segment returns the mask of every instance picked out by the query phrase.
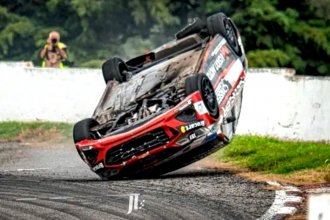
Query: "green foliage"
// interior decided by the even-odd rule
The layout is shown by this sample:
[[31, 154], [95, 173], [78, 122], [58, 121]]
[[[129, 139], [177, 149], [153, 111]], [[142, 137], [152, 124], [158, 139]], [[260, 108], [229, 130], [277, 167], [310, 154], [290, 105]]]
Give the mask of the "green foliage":
[[104, 60], [101, 60], [93, 59], [88, 61], [87, 61], [83, 63], [81, 63], [80, 67], [87, 68], [101, 68], [103, 63], [104, 63]]
[[[31, 21], [25, 17], [21, 16], [11, 13], [4, 7], [0, 6], [0, 59], [4, 59], [5, 57], [10, 56], [8, 57], [15, 55], [20, 56], [21, 52], [26, 48], [28, 48], [29, 44], [33, 44], [31, 38], [33, 35], [34, 27]], [[21, 46], [17, 51], [13, 52], [10, 50], [17, 45]]]
[[249, 51], [247, 54], [248, 58], [249, 66], [254, 67], [270, 67], [284, 66], [288, 64], [289, 63], [291, 58], [288, 55], [288, 54], [280, 50], [271, 49], [269, 50], [257, 50]]
[[328, 144], [305, 142], [284, 141], [272, 138], [255, 136], [237, 136], [230, 145], [217, 152], [216, 156], [222, 160], [234, 162], [250, 169], [253, 171], [263, 171], [271, 173], [276, 173], [283, 174], [306, 169], [323, 168], [329, 166], [330, 156], [330, 147]]
[[127, 57], [122, 47], [126, 42], [128, 38], [137, 37], [142, 40], [151, 37], [151, 33], [158, 29], [157, 35], [165, 35], [165, 27], [179, 24], [179, 18], [173, 16], [167, 6], [171, 2], [168, 0], [148, 1], [138, 0], [129, 1], [113, 0], [109, 1], [105, 0], [94, 1], [86, 0], [73, 0], [69, 1], [59, 0], [49, 0], [44, 3], [37, 1], [31, 1], [23, 0], [17, 1], [3, 0], [0, 9], [0, 59], [11, 60], [32, 59], [36, 63], [40, 63], [39, 57], [39, 53], [47, 38], [48, 34], [51, 30], [56, 30], [60, 32], [62, 41], [68, 45], [70, 60], [74, 60], [77, 65], [84, 63], [92, 59], [104, 60], [112, 56], [117, 55]]
[[329, 20], [330, 20], [330, 0], [307, 0], [307, 1], [310, 5], [311, 8], [317, 12], [315, 13], [318, 17], [323, 18]]
[[329, 15], [330, 7], [329, 0], [309, 0], [296, 2], [281, 0], [235, 0], [229, 1], [223, 0], [221, 1], [204, 1], [203, 6], [205, 11], [209, 13], [217, 12], [220, 8], [212, 7], [217, 4], [223, 6], [222, 10], [231, 16], [240, 30], [247, 53], [250, 67], [292, 67], [296, 69], [298, 74], [323, 75], [330, 75], [330, 52]]
[[246, 48], [250, 67], [292, 67], [296, 69], [298, 74], [325, 75], [330, 75], [330, 0], [304, 0], [300, 1], [270, 0], [186, 0], [179, 1], [169, 0], [132, 0], [128, 1], [116, 0], [100, 0], [96, 1], [86, 0], [53, 0], [39, 1], [17, 0], [2, 0], [0, 8], [0, 60], [32, 60], [36, 63], [40, 63], [39, 53], [50, 31], [57, 30], [61, 33], [62, 41], [68, 45], [70, 59], [80, 66], [91, 60], [105, 60], [115, 55], [129, 58], [161, 44], [173, 38], [174, 33], [184, 26], [189, 19], [196, 16], [206, 18], [208, 15], [222, 11], [231, 16], [240, 30]]

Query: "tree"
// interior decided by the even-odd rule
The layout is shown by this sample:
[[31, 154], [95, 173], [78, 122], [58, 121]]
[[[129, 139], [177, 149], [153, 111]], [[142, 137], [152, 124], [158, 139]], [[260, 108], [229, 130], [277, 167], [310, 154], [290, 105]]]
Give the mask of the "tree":
[[[28, 49], [31, 44], [33, 44], [32, 35], [34, 31], [34, 27], [30, 20], [23, 16], [17, 15], [8, 11], [7, 8], [0, 6], [0, 59], [4, 59], [7, 57], [12, 57], [16, 56], [19, 59], [24, 59], [25, 57], [24, 51]], [[17, 50], [12, 50], [13, 46], [18, 46]]]
[[[217, 10], [212, 10], [216, 4], [230, 15], [240, 29], [247, 52], [249, 60], [249, 65], [253, 67], [292, 67], [296, 69], [298, 74], [321, 75], [330, 74], [330, 31], [329, 20], [322, 17], [324, 11], [316, 11], [315, 6], [321, 8], [326, 5], [314, 0], [303, 1], [267, 0], [235, 0], [231, 1], [204, 1], [201, 7], [208, 12], [214, 12]], [[325, 11], [328, 11], [330, 7], [328, 3]], [[322, 0], [322, 2], [327, 2], [330, 0]]]
[[173, 35], [193, 17], [198, 16], [205, 18], [211, 14], [223, 11], [233, 19], [240, 30], [246, 49], [250, 67], [292, 67], [296, 69], [298, 74], [323, 75], [330, 75], [330, 16], [330, 0], [307, 0], [297, 1], [275, 0], [133, 0], [126, 1], [118, 0], [100, 0], [96, 1], [86, 0], [1, 0], [0, 13], [0, 59], [9, 60], [33, 60], [37, 65], [40, 61], [38, 54], [51, 30], [56, 30], [60, 32], [63, 40], [69, 47], [70, 59], [74, 60], [77, 65], [95, 65], [112, 56], [117, 55], [128, 58], [173, 39]]
[[74, 59], [78, 65], [83, 62], [93, 59], [105, 59], [114, 54], [118, 54], [124, 56], [122, 46], [130, 38], [138, 37], [141, 39], [148, 38], [155, 33], [161, 36], [166, 36], [158, 33], [165, 31], [166, 27], [180, 23], [177, 17], [173, 16], [168, 8], [169, 0], [148, 1], [138, 0], [127, 1], [115, 0], [108, 1], [106, 0], [92, 1], [86, 0], [73, 0], [69, 1], [61, 0], [50, 0], [46, 1], [36, 0], [31, 1], [25, 0], [3, 0], [0, 13], [3, 18], [0, 22], [0, 28], [1, 34], [0, 41], [1, 45], [0, 58], [13, 60], [30, 59], [32, 58], [35, 63], [39, 63], [38, 59], [39, 50], [44, 44], [48, 34], [52, 30], [56, 30], [60, 32], [63, 40], [69, 47], [69, 52], [71, 59]]

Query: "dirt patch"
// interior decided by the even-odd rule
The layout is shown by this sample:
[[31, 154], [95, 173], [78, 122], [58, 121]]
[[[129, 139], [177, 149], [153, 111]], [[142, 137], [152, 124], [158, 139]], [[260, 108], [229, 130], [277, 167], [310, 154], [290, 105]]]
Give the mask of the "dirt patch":
[[272, 181], [276, 181], [289, 184], [298, 186], [315, 185], [319, 185], [321, 184], [330, 186], [330, 181], [328, 181], [328, 177], [330, 172], [330, 167], [322, 168], [315, 170], [305, 170], [296, 172], [292, 174], [283, 175], [277, 174], [271, 174], [260, 172], [253, 172], [245, 168], [243, 168], [231, 163], [219, 161], [211, 156], [199, 162], [201, 166], [207, 168], [211, 168], [225, 170], [248, 179], [259, 182]]
[[20, 143], [21, 146], [33, 146], [37, 147], [46, 146], [56, 146], [60, 144], [72, 144], [72, 141], [63, 135], [59, 130], [55, 128], [47, 129], [40, 128], [36, 128], [34, 129], [28, 129], [22, 130], [22, 132], [16, 137], [9, 140], [1, 140], [0, 138], [0, 144], [5, 144], [13, 142]]
[[35, 129], [31, 129], [23, 130], [22, 133], [16, 138], [21, 142], [40, 143], [45, 142], [58, 143], [65, 140], [62, 134], [58, 130], [54, 128], [48, 129], [37, 128]]

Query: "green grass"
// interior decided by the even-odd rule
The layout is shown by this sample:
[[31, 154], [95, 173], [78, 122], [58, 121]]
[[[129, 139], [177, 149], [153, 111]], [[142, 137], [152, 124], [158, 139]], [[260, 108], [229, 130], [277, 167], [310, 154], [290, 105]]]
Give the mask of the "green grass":
[[[214, 156], [222, 161], [231, 162], [247, 168], [253, 171], [261, 171], [269, 173], [282, 174], [286, 174], [307, 169], [315, 169], [324, 168], [330, 172], [330, 145], [321, 143], [285, 141], [267, 137], [253, 136], [236, 136], [231, 144], [217, 152]], [[0, 141], [19, 141], [36, 137], [36, 141], [41, 140], [47, 140], [52, 138], [52, 133], [60, 134], [60, 140], [72, 140], [72, 125], [67, 123], [41, 122], [0, 122]], [[55, 138], [59, 138], [59, 136], [54, 135]], [[330, 173], [328, 178], [330, 179]]]
[[21, 135], [28, 134], [26, 135], [31, 134], [31, 135], [40, 133], [40, 131], [51, 133], [54, 132], [60, 133], [64, 137], [62, 138], [67, 139], [71, 138], [72, 132], [72, 125], [67, 123], [47, 122], [0, 122], [0, 140], [5, 141], [10, 141], [17, 140], [17, 138]]
[[236, 136], [231, 144], [220, 150], [214, 155], [220, 160], [228, 162], [229, 161], [244, 167], [248, 168], [253, 171], [261, 171], [278, 174], [285, 174], [306, 169], [310, 169], [325, 168], [330, 170], [330, 145], [328, 144], [309, 142], [305, 142], [285, 141], [267, 137], [253, 136]]

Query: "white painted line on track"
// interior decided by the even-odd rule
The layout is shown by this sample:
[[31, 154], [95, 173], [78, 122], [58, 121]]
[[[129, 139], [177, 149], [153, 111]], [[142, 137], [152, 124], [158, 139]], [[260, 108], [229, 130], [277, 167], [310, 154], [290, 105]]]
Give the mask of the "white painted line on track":
[[134, 200], [134, 210], [137, 210], [138, 208], [138, 203], [139, 195], [137, 195], [139, 194], [135, 195]]
[[287, 196], [285, 199], [286, 202], [299, 203], [301, 203], [303, 200], [303, 198], [299, 196]]
[[[67, 196], [62, 196], [46, 197], [32, 197], [34, 198], [33, 199], [38, 200], [53, 199], [62, 200], [71, 199], [75, 199], [94, 198], [98, 198], [101, 196], [97, 195], [95, 196], [77, 196], [73, 197]], [[138, 194], [117, 194], [119, 195], [113, 194], [115, 195], [102, 195], [102, 197], [125, 197], [133, 195], [140, 195]], [[32, 199], [32, 198], [28, 197], [22, 197], [24, 198], [20, 198], [16, 199], [16, 201], [21, 200], [28, 199]]]
[[295, 213], [297, 210], [295, 207], [283, 207], [279, 209], [277, 213], [277, 214], [288, 215]]
[[273, 186], [277, 186], [281, 187], [282, 185], [277, 182], [273, 181], [267, 181], [268, 184]]
[[[140, 194], [135, 193], [133, 194], [127, 194], [109, 195], [105, 195], [102, 197], [129, 197], [129, 201], [128, 210], [127, 214], [131, 214], [132, 212], [143, 208], [145, 200], [142, 201], [139, 207], [139, 196]], [[20, 202], [32, 201], [41, 200], [67, 200], [78, 199], [91, 198], [100, 197], [98, 196], [78, 196], [74, 197], [66, 196], [56, 196], [52, 197], [29, 197], [19, 198], [15, 199], [15, 201]]]
[[283, 186], [279, 183], [278, 182], [268, 181], [267, 183], [270, 185], [283, 188], [283, 190], [277, 190], [275, 193], [275, 198], [273, 203], [263, 216], [257, 219], [260, 220], [270, 220], [277, 219], [276, 216], [281, 215], [293, 215], [297, 210], [297, 208], [296, 208], [291, 205], [286, 205], [286, 203], [297, 204], [301, 203], [304, 199], [300, 196], [289, 195], [288, 193], [293, 192], [298, 193], [296, 192], [301, 192], [298, 188], [291, 186]]
[[139, 208], [138, 206], [139, 194], [131, 194], [129, 197], [129, 205], [127, 214], [133, 213], [131, 212], [134, 210], [138, 210]]
[[0, 172], [17, 172], [32, 171], [46, 170], [50, 170], [53, 168], [20, 168], [16, 169], [11, 169], [13, 170], [8, 169], [4, 170], [0, 170]]
[[62, 196], [58, 196], [56, 197], [52, 197], [48, 198], [51, 200], [63, 200], [74, 199], [74, 197]]
[[18, 198], [20, 199], [16, 199], [16, 201], [34, 201], [39, 199], [37, 198]]
[[48, 170], [52, 169], [50, 168], [23, 168], [15, 170], [18, 172], [31, 171], [47, 170]]
[[133, 204], [134, 198], [133, 200], [133, 196], [132, 194], [129, 198], [129, 205], [127, 214], [130, 214], [132, 211]]
[[32, 172], [35, 171], [49, 170], [66, 169], [73, 168], [77, 168], [77, 166], [58, 166], [56, 167], [51, 167], [53, 168], [48, 167], [34, 168], [22, 168], [12, 169], [8, 169], [0, 170], [0, 172], [17, 172], [32, 171]]
[[324, 187], [322, 188], [308, 189], [306, 192], [310, 194], [312, 193], [314, 194], [329, 193], [330, 193], [330, 187]]

